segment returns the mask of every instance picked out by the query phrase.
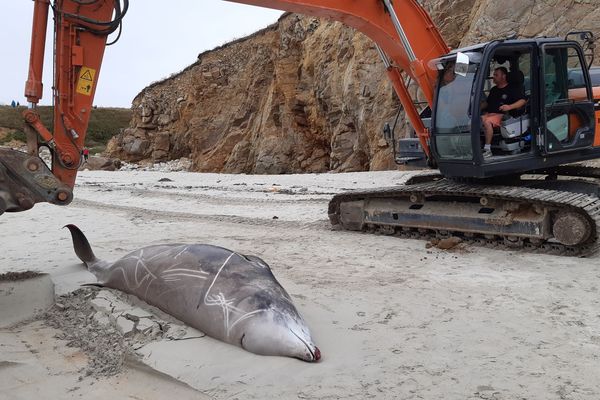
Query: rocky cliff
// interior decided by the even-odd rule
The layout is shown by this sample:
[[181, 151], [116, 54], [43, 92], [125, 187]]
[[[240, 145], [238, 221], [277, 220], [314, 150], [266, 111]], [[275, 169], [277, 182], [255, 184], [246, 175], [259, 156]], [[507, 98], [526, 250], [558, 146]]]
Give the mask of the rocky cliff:
[[[384, 122], [392, 120], [399, 105], [372, 42], [363, 35], [337, 23], [288, 13], [272, 26], [253, 35], [199, 55], [198, 61], [183, 71], [144, 89], [133, 101], [134, 115], [130, 127], [110, 142], [107, 150], [110, 155], [129, 161], [163, 161], [184, 157], [192, 159], [192, 169], [198, 171], [267, 174], [306, 172], [379, 170], [395, 168], [390, 149], [380, 134]], [[563, 35], [569, 30], [594, 28], [600, 16], [594, 0], [437, 0], [423, 2], [449, 44], [453, 47], [509, 36]], [[398, 132], [403, 132], [404, 120], [401, 116]]]

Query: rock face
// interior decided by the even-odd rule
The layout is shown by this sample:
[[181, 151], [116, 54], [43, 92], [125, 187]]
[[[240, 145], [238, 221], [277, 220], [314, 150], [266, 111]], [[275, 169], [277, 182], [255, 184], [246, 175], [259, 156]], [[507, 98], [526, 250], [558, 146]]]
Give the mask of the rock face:
[[174, 77], [146, 88], [134, 101], [134, 116], [131, 127], [109, 144], [110, 155], [130, 161], [152, 160], [159, 161], [186, 156], [193, 160], [193, 171], [271, 174], [300, 172], [353, 171], [389, 168], [393, 166], [389, 150], [379, 134], [384, 121], [392, 118], [398, 106], [381, 64], [376, 62], [377, 54], [373, 44], [339, 24], [288, 14], [275, 25], [248, 38], [200, 55], [198, 62]]
[[[189, 156], [194, 171], [267, 174], [308, 172], [380, 170], [395, 168], [391, 150], [380, 134], [384, 122], [393, 122], [399, 104], [372, 42], [363, 35], [338, 23], [287, 13], [274, 25], [251, 36], [199, 55], [197, 62], [170, 78], [147, 87], [133, 101], [134, 114], [130, 128], [111, 140], [107, 149], [109, 156], [135, 162], [144, 161], [161, 162]], [[488, 0], [434, 0], [423, 2], [450, 46], [455, 47], [510, 36], [529, 37], [541, 35], [562, 36], [568, 31], [593, 28], [600, 15], [594, 0], [507, 0], [503, 2]], [[404, 115], [400, 116], [397, 133], [404, 133]]]

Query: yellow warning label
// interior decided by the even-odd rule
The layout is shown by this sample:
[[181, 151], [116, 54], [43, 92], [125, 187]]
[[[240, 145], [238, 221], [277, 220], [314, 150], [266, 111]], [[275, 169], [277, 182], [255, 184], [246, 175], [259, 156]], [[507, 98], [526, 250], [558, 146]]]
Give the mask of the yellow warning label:
[[90, 96], [92, 92], [96, 70], [86, 67], [82, 67], [80, 71], [76, 91], [78, 93]]

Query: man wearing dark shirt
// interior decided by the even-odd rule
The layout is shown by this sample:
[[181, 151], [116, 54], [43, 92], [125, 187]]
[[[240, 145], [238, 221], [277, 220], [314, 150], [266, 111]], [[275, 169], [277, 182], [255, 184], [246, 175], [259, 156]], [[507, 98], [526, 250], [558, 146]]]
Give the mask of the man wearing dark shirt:
[[518, 109], [526, 105], [526, 100], [522, 88], [508, 84], [507, 79], [508, 73], [506, 67], [499, 67], [494, 70], [493, 79], [495, 86], [491, 89], [486, 101], [482, 108], [486, 109], [486, 113], [482, 117], [482, 121], [485, 133], [485, 143], [483, 157], [487, 158], [492, 156], [491, 145], [494, 127], [499, 127], [502, 121], [503, 113]]

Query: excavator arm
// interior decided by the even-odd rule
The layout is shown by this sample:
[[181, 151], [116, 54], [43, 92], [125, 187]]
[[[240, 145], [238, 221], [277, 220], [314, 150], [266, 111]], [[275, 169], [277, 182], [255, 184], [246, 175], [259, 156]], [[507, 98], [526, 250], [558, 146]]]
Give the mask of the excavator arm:
[[427, 63], [431, 60], [446, 54], [450, 50], [428, 14], [416, 0], [260, 0], [225, 0], [234, 2], [284, 10], [339, 21], [360, 31], [373, 40], [379, 49], [390, 79], [406, 113], [420, 140], [426, 155], [430, 156], [428, 140], [429, 136], [404, 82], [401, 72], [405, 72], [409, 76], [419, 85], [430, 107], [433, 103], [435, 83], [437, 79], [437, 71], [428, 68]]
[[[48, 202], [64, 206], [70, 202], [83, 147], [108, 35], [120, 28], [122, 20], [128, 8], [128, 0], [90, 0], [55, 0], [53, 4], [48, 0], [34, 0], [34, 11], [29, 75], [25, 92], [30, 106], [24, 114], [28, 144], [28, 154], [0, 148], [0, 214], [6, 211], [21, 211], [31, 208], [36, 202]], [[427, 13], [416, 0], [225, 0], [234, 2], [271, 8], [339, 21], [364, 33], [374, 41], [378, 48], [394, 88], [427, 156], [430, 156], [429, 135], [421, 120], [405, 83], [403, 73], [407, 74], [419, 85], [428, 103], [432, 106], [437, 72], [426, 67], [429, 61], [447, 53], [449, 49]], [[53, 88], [54, 124], [52, 132], [43, 125], [35, 108], [42, 96], [42, 74], [47, 23], [50, 7], [54, 14], [54, 48], [55, 72]], [[39, 146], [47, 146], [52, 154], [52, 171], [38, 157]]]
[[[64, 184], [72, 188], [74, 185], [91, 111], [99, 73], [108, 36], [119, 28], [121, 20], [127, 10], [128, 1], [122, 10], [120, 0], [57, 0], [53, 6], [55, 22], [54, 27], [55, 60], [54, 95], [54, 125], [52, 134], [41, 122], [35, 108], [42, 96], [42, 86], [41, 79], [43, 66], [45, 38], [50, 0], [35, 0], [29, 75], [26, 85], [25, 94], [30, 105], [29, 109], [24, 112], [25, 121], [41, 139], [53, 152], [52, 173]], [[29, 150], [32, 154], [36, 149], [31, 147]]]
[[[73, 198], [72, 191], [81, 161], [83, 147], [103, 56], [108, 36], [120, 28], [120, 23], [128, 8], [128, 0], [121, 5], [121, 0], [55, 0], [53, 4], [48, 0], [34, 0], [34, 7], [29, 72], [24, 93], [30, 105], [24, 114], [28, 151], [24, 153], [7, 149], [0, 149], [0, 215], [5, 211], [25, 211], [40, 201], [61, 205], [69, 204]], [[51, 8], [54, 15], [54, 37], [53, 126], [51, 130], [42, 123], [36, 108], [43, 91], [42, 79], [48, 17]], [[52, 155], [51, 172], [38, 156], [40, 146], [48, 146]]]

